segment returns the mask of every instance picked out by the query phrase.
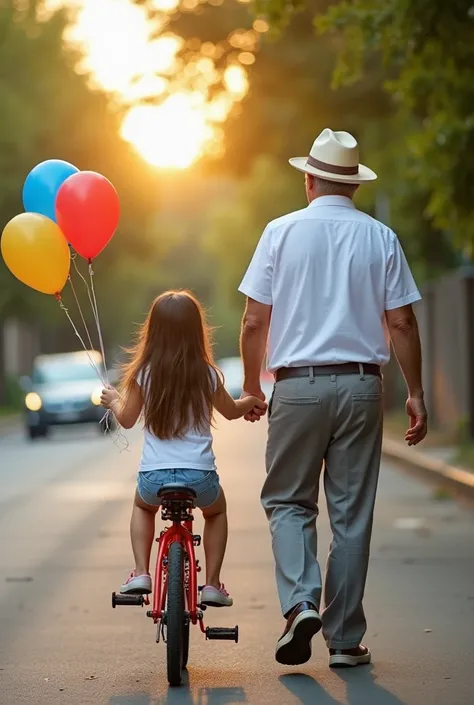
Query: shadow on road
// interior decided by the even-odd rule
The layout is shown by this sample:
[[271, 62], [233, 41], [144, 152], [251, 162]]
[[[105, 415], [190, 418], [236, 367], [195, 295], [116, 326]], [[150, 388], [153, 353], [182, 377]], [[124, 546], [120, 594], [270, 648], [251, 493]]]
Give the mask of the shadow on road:
[[335, 699], [327, 692], [325, 688], [321, 685], [312, 677], [305, 674], [293, 673], [284, 675], [279, 678], [281, 684], [285, 686], [294, 696], [298, 698], [303, 705], [343, 705], [340, 701]]
[[153, 700], [151, 696], [147, 694], [137, 694], [133, 695], [117, 696], [112, 696], [109, 700], [109, 705], [156, 705], [157, 700]]
[[[388, 690], [377, 684], [373, 666], [360, 668], [334, 671], [337, 675], [346, 685], [346, 697], [344, 701], [351, 705], [407, 705], [406, 701], [400, 699]], [[311, 676], [303, 674], [288, 674], [280, 677], [280, 682], [305, 705], [342, 705], [341, 701], [337, 700], [321, 685]]]
[[187, 686], [183, 686], [179, 688], [169, 690], [166, 696], [157, 699], [147, 694], [140, 694], [121, 696], [114, 696], [110, 698], [109, 705], [233, 705], [237, 703], [243, 703], [247, 702], [247, 698], [244, 689], [239, 687], [224, 687], [199, 689], [196, 698]]
[[[244, 689], [240, 687], [219, 687], [215, 688], [199, 688], [198, 695], [195, 705], [232, 705], [235, 703], [247, 703], [247, 697]], [[173, 701], [167, 700], [167, 705]]]
[[407, 701], [401, 699], [383, 687], [377, 684], [377, 679], [374, 665], [346, 670], [342, 669], [337, 670], [336, 672], [340, 679], [346, 683], [348, 705], [407, 705]]
[[188, 674], [184, 674], [182, 687], [176, 688], [169, 688], [167, 694], [164, 696], [156, 698], [148, 694], [143, 693], [121, 696], [114, 696], [110, 698], [109, 705], [233, 705], [239, 703], [247, 703], [247, 697], [245, 691], [242, 687], [222, 687], [198, 688], [196, 692], [192, 692], [190, 687]]

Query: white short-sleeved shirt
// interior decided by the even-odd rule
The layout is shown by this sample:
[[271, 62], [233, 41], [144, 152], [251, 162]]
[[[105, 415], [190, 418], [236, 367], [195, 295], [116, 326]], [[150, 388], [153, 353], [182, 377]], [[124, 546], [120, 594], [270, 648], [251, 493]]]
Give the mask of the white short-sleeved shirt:
[[326, 196], [315, 199], [307, 208], [284, 216], [270, 223], [263, 233], [239, 290], [248, 297], [272, 307], [268, 347], [268, 369], [273, 372], [282, 367], [290, 367], [358, 362], [386, 364], [390, 357], [390, 347], [385, 322], [385, 311], [413, 303], [421, 298], [397, 236], [391, 229], [357, 209], [350, 198], [339, 196]]
[[[141, 472], [154, 470], [171, 469], [188, 469], [208, 471], [216, 471], [216, 464], [213, 449], [213, 440], [210, 421], [201, 429], [190, 428], [182, 437], [162, 440], [145, 428], [144, 433], [144, 440], [139, 470]], [[143, 383], [143, 374], [139, 373], [137, 383], [141, 386], [143, 396], [146, 397], [146, 390]], [[217, 376], [213, 372], [212, 374], [216, 389], [218, 383]]]

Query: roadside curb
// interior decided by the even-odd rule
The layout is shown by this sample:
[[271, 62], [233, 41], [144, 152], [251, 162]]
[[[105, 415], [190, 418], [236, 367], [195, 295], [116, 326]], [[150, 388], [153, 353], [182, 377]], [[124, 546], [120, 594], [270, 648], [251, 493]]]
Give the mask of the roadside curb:
[[413, 448], [406, 447], [401, 443], [385, 436], [383, 440], [382, 452], [385, 457], [403, 464], [404, 467], [418, 474], [422, 477], [464, 496], [468, 495], [474, 500], [474, 474], [460, 468], [453, 466]]

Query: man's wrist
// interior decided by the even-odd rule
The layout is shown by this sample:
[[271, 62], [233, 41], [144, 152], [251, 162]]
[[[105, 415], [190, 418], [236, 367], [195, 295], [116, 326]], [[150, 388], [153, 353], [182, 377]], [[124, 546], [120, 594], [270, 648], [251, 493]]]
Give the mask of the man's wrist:
[[255, 380], [244, 380], [243, 387], [244, 392], [250, 395], [254, 395], [261, 392], [261, 384], [259, 379]]
[[408, 390], [410, 398], [414, 398], [423, 399], [424, 397], [424, 393], [423, 388], [417, 387]]

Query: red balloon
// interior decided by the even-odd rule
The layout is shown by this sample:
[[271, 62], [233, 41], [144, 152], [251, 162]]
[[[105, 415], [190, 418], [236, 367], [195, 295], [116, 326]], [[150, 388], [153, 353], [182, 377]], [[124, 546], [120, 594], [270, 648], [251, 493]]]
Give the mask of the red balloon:
[[79, 255], [89, 260], [95, 258], [106, 246], [114, 234], [119, 221], [120, 207], [118, 195], [113, 185], [103, 176], [95, 172], [85, 171], [74, 174], [65, 180], [58, 192], [56, 200], [56, 214], [58, 224], [66, 238]]

